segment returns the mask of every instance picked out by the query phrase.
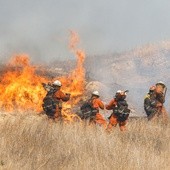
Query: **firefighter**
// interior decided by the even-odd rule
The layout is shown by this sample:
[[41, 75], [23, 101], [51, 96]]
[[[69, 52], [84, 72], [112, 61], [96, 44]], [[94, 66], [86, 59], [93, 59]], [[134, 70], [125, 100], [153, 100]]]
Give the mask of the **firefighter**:
[[127, 95], [127, 91], [118, 90], [115, 95], [113, 99], [111, 100], [109, 104], [106, 105], [106, 109], [108, 110], [112, 110], [113, 111], [109, 118], [109, 123], [106, 130], [111, 131], [112, 127], [116, 127], [118, 123], [121, 131], [125, 131], [126, 130], [126, 126], [130, 111], [128, 108], [128, 105], [126, 100], [125, 99]]
[[58, 80], [57, 80], [53, 82], [53, 86], [56, 90], [56, 91], [53, 96], [54, 98], [54, 99], [58, 100], [58, 102], [56, 106], [56, 111], [54, 117], [55, 115], [55, 119], [61, 119], [62, 117], [61, 111], [62, 109], [62, 102], [65, 102], [69, 100], [70, 98], [70, 94], [68, 93], [64, 94], [66, 93], [64, 93], [60, 90], [62, 85], [60, 81]]
[[92, 94], [90, 101], [91, 100], [92, 107], [94, 110], [95, 111], [96, 111], [94, 118], [95, 119], [91, 119], [91, 123], [93, 123], [101, 125], [105, 127], [106, 129], [107, 123], [107, 122], [104, 118], [99, 112], [100, 108], [102, 110], [104, 110], [104, 103], [101, 101], [100, 96], [98, 91], [93, 91]]
[[47, 94], [43, 101], [44, 101], [43, 106], [43, 108], [46, 113], [48, 117], [56, 120], [61, 120], [62, 118], [62, 113], [61, 115], [62, 107], [62, 102], [65, 102], [69, 100], [70, 98], [70, 94], [66, 93], [66, 94], [61, 91], [61, 87], [62, 85], [60, 81], [58, 80], [55, 81], [51, 84], [53, 85], [45, 85], [45, 84], [43, 85], [46, 90], [47, 90]]
[[165, 86], [164, 82], [160, 81], [155, 85], [150, 87], [149, 92], [146, 96], [144, 100], [144, 109], [146, 113], [148, 120], [153, 120], [157, 118], [162, 117], [165, 121], [168, 117], [168, 115], [164, 106], [166, 91], [167, 91], [166, 84]]

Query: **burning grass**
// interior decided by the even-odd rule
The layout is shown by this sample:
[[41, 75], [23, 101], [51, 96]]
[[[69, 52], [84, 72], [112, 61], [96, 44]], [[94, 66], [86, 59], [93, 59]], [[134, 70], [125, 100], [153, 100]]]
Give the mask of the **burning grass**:
[[160, 123], [157, 125], [153, 123], [149, 123], [145, 120], [133, 120], [128, 123], [128, 132], [121, 133], [117, 127], [110, 135], [106, 133], [103, 128], [92, 126], [87, 126], [81, 122], [72, 124], [65, 124], [49, 122], [44, 115], [39, 116], [32, 113], [16, 114], [14, 115], [8, 114], [0, 114], [0, 146], [1, 150], [0, 155], [0, 169], [75, 169], [127, 169], [131, 170], [135, 169], [144, 169], [155, 170], [162, 169], [166, 170], [170, 169], [170, 159], [169, 155], [170, 151], [170, 145], [169, 141], [170, 135], [170, 124], [165, 126]]
[[42, 112], [42, 103], [45, 96], [46, 92], [43, 88], [42, 83], [50, 82], [58, 79], [62, 82], [63, 86], [62, 92], [63, 91], [71, 94], [71, 99], [67, 103], [63, 103], [63, 112], [64, 116], [67, 121], [72, 121], [72, 117], [76, 116], [70, 108], [72, 108], [80, 101], [82, 96], [84, 92], [85, 84], [85, 70], [83, 65], [85, 58], [85, 52], [77, 47], [79, 41], [79, 37], [75, 32], [71, 32], [69, 47], [71, 51], [75, 55], [76, 59], [76, 65], [74, 69], [70, 71], [67, 75], [63, 75], [59, 77], [57, 75], [59, 70], [56, 70], [56, 77], [51, 80], [47, 77], [41, 74], [37, 74], [36, 69], [39, 66], [35, 66], [30, 63], [30, 59], [28, 55], [22, 55], [14, 56], [6, 65], [5, 70], [0, 77], [0, 109], [7, 112], [11, 112], [15, 111], [22, 112], [30, 110], [37, 112]]

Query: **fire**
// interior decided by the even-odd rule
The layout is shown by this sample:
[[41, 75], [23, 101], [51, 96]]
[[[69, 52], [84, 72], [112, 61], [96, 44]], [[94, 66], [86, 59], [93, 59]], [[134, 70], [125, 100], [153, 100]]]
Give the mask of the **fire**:
[[75, 32], [71, 32], [71, 36], [69, 45], [71, 50], [75, 55], [77, 59], [77, 63], [76, 68], [67, 76], [69, 77], [61, 77], [59, 78], [64, 85], [64, 90], [68, 92], [71, 92], [72, 97], [76, 97], [83, 94], [84, 90], [85, 80], [85, 71], [83, 66], [85, 57], [85, 55], [84, 51], [77, 48], [77, 44], [79, 41], [78, 36]]
[[0, 78], [0, 108], [6, 111], [11, 112], [15, 110], [21, 111], [30, 110], [41, 111], [42, 99], [45, 94], [45, 92], [40, 82], [47, 81], [44, 77], [41, 77], [35, 74], [35, 67], [30, 65], [29, 57], [26, 55], [21, 55], [19, 56], [13, 57], [9, 62], [9, 63], [6, 67], [6, 71]]
[[[67, 108], [71, 108], [75, 105], [80, 101], [80, 97], [82, 96], [84, 92], [85, 80], [85, 70], [83, 66], [85, 58], [85, 52], [77, 47], [78, 43], [79, 43], [79, 39], [78, 34], [74, 33], [76, 32], [71, 32], [70, 42], [69, 45], [70, 49], [75, 55], [77, 59], [77, 63], [76, 68], [72, 71], [68, 77], [61, 77], [60, 79], [64, 86], [64, 90], [67, 92], [71, 92], [71, 100], [68, 102], [63, 104], [67, 111]], [[63, 111], [65, 117], [66, 115], [66, 119], [73, 120], [73, 112], [72, 114], [68, 114], [71, 112]]]
[[[38, 112], [42, 111], [42, 102], [47, 92], [43, 89], [42, 83], [46, 83], [50, 81], [47, 77], [41, 76], [36, 74], [36, 69], [37, 67], [30, 64], [29, 55], [20, 55], [12, 58], [6, 66], [5, 71], [0, 77], [0, 109], [9, 112], [11, 112], [16, 110], [21, 112], [31, 110]], [[85, 78], [85, 71], [83, 65], [85, 57], [84, 51], [77, 48], [77, 45], [79, 41], [78, 35], [72, 31], [69, 46], [71, 50], [75, 55], [77, 59], [77, 64], [75, 69], [67, 76], [57, 77], [53, 80], [59, 79], [62, 83], [63, 87], [62, 91], [71, 93], [71, 100], [68, 102], [63, 104], [63, 114], [66, 120], [72, 121], [76, 117], [75, 114], [71, 113], [71, 108], [76, 105], [79, 101], [84, 92]]]

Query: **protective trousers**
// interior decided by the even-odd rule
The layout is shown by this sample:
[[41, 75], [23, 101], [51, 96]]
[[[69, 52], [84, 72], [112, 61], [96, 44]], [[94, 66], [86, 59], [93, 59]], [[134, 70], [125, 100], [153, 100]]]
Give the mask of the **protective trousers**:
[[107, 126], [107, 122], [104, 118], [100, 113], [97, 113], [95, 119], [95, 123], [103, 126], [106, 128]]
[[62, 109], [58, 107], [60, 106], [56, 105], [56, 111], [54, 116], [55, 120], [61, 120], [62, 118], [62, 112], [61, 114]]
[[158, 110], [157, 114], [156, 114], [150, 119], [153, 120], [157, 119], [162, 118], [163, 121], [167, 122], [168, 120], [168, 114], [164, 106], [160, 107], [159, 106]]
[[121, 131], [125, 131], [126, 130], [126, 126], [125, 125], [127, 124], [127, 120], [123, 121], [119, 121], [117, 116], [113, 114], [112, 114], [110, 118], [108, 126], [107, 125], [107, 130], [110, 131], [114, 125], [114, 127], [116, 127], [118, 123], [120, 128]]
[[92, 123], [97, 124], [98, 124], [104, 127], [105, 128], [107, 128], [107, 122], [104, 118], [100, 113], [97, 113], [95, 117], [94, 118], [90, 120], [90, 124], [94, 124]]

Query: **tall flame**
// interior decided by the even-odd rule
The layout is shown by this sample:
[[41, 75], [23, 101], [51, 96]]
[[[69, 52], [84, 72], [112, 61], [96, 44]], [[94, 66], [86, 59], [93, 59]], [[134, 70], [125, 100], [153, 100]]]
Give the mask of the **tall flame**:
[[[33, 110], [38, 112], [42, 110], [42, 101], [46, 93], [43, 88], [41, 83], [49, 81], [48, 78], [36, 74], [35, 69], [36, 71], [36, 66], [32, 66], [30, 63], [29, 56], [25, 55], [19, 55], [21, 56], [16, 56], [12, 58], [9, 62], [6, 67], [6, 72], [0, 76], [0, 109], [10, 112], [15, 111], [13, 110], [22, 111]], [[76, 67], [68, 76], [58, 77], [54, 78], [61, 80], [63, 89], [61, 89], [65, 92], [71, 92], [71, 100], [67, 103], [64, 104], [64, 114], [67, 119], [73, 119], [73, 114], [68, 113], [68, 109], [77, 104], [80, 98], [84, 91], [85, 77], [85, 71], [83, 65], [85, 57], [84, 51], [77, 48], [77, 45], [79, 41], [78, 35], [74, 32], [71, 32], [70, 42], [69, 46], [71, 50], [75, 55], [77, 59], [77, 63]]]
[[67, 91], [70, 91], [72, 93], [72, 97], [75, 97], [79, 95], [82, 95], [84, 91], [85, 77], [85, 71], [83, 66], [85, 57], [85, 54], [83, 50], [77, 48], [77, 45], [79, 41], [79, 37], [78, 36], [75, 32], [71, 32], [71, 34], [69, 46], [71, 50], [75, 55], [77, 57], [77, 61], [76, 68], [67, 76], [69, 77], [60, 77], [60, 79], [64, 85], [64, 89]]
[[77, 62], [76, 67], [69, 75], [68, 77], [61, 77], [60, 79], [64, 86], [64, 90], [68, 92], [71, 92], [71, 100], [68, 102], [63, 104], [66, 110], [63, 112], [66, 117], [66, 119], [72, 120], [73, 119], [73, 115], [76, 116], [76, 115], [72, 114], [74, 113], [68, 114], [71, 113], [67, 111], [66, 112], [67, 108], [71, 108], [75, 105], [80, 101], [80, 96], [82, 96], [84, 91], [85, 81], [85, 70], [83, 66], [85, 58], [85, 52], [77, 47], [77, 46], [79, 42], [79, 38], [77, 33], [71, 31], [70, 38], [69, 46], [70, 50], [74, 53], [77, 58]]

